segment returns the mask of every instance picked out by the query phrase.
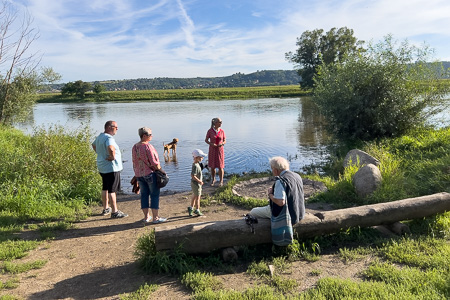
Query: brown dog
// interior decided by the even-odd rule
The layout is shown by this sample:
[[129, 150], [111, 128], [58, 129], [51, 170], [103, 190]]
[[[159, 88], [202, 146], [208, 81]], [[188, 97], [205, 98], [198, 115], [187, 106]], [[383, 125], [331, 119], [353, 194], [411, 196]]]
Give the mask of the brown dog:
[[175, 137], [170, 143], [166, 144], [165, 145], [163, 141], [164, 152], [164, 156], [167, 152], [167, 155], [169, 155], [169, 151], [172, 150], [172, 156], [175, 152], [176, 154], [176, 149], [178, 141], [177, 137], [176, 139]]

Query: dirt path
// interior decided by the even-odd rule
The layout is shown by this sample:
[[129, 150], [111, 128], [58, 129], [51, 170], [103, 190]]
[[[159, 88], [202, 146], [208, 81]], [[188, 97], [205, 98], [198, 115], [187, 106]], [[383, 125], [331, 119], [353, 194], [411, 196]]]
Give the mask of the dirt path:
[[[143, 216], [138, 195], [121, 195], [118, 201], [119, 209], [130, 215], [126, 218], [114, 219], [99, 215], [94, 215], [83, 221], [76, 224], [76, 228], [59, 233], [56, 239], [42, 244], [20, 262], [43, 260], [49, 261], [42, 269], [34, 270], [18, 275], [19, 287], [12, 290], [3, 290], [1, 294], [15, 295], [27, 299], [118, 299], [121, 294], [134, 292], [144, 283], [158, 284], [159, 288], [152, 297], [156, 299], [189, 299], [190, 292], [183, 287], [176, 278], [165, 275], [145, 275], [139, 269], [133, 255], [138, 237], [150, 230], [155, 226], [165, 226], [161, 224], [144, 226], [142, 221]], [[167, 224], [171, 225], [212, 220], [223, 220], [241, 218], [248, 210], [220, 204], [208, 206], [203, 209], [205, 216], [194, 218], [188, 216], [186, 210], [190, 200], [190, 192], [161, 196], [161, 206], [160, 215], [169, 219]], [[318, 263], [299, 262], [300, 266], [295, 266], [294, 271], [290, 277], [298, 279], [301, 283], [299, 290], [312, 287], [319, 277], [335, 274], [334, 276], [355, 277], [360, 269], [367, 265], [368, 261], [360, 262], [350, 269], [334, 257], [322, 257]], [[245, 274], [222, 275], [226, 288], [242, 289], [253, 284]], [[327, 270], [320, 276], [307, 276], [315, 268]], [[206, 187], [204, 193], [212, 193], [214, 188]]]

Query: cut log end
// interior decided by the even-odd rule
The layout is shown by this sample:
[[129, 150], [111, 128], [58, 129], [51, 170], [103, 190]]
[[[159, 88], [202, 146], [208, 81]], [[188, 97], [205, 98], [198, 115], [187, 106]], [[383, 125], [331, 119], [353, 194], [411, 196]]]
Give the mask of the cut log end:
[[222, 249], [221, 253], [222, 255], [222, 259], [226, 262], [230, 262], [235, 261], [238, 259], [238, 255], [236, 251], [232, 248], [228, 247], [230, 248], [226, 248]]

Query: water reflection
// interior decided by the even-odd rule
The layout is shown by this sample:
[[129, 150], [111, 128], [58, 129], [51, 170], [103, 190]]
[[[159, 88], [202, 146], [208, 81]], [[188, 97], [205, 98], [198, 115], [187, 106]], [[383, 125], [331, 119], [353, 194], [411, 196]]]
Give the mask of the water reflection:
[[[191, 152], [198, 147], [207, 153], [208, 147], [204, 140], [212, 118], [219, 117], [224, 121], [222, 128], [226, 131], [227, 141], [225, 152], [225, 173], [238, 173], [269, 170], [268, 158], [279, 154], [289, 159], [293, 170], [300, 170], [303, 166], [324, 160], [326, 155], [325, 146], [326, 135], [322, 125], [322, 118], [309, 98], [292, 98], [287, 99], [221, 100], [174, 101], [103, 103], [39, 104], [34, 107], [34, 122], [17, 126], [28, 132], [34, 125], [47, 127], [56, 123], [72, 129], [88, 124], [96, 135], [103, 131], [103, 125], [108, 119], [117, 121], [119, 128], [116, 139], [123, 153], [124, 164], [123, 185], [127, 191], [131, 191], [130, 180], [133, 175], [131, 160], [131, 146], [139, 140], [138, 128], [144, 126], [152, 128], [153, 138], [152, 143], [158, 152], [164, 168], [172, 179], [166, 189], [181, 191], [190, 189], [190, 172], [192, 161]], [[163, 145], [169, 143], [174, 137], [179, 139], [176, 156], [164, 159]]]

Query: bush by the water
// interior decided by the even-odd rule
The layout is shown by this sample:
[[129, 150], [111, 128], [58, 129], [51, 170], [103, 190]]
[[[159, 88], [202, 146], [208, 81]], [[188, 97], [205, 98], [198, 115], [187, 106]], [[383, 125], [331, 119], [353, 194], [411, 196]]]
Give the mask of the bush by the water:
[[45, 221], [64, 219], [75, 220], [79, 214], [83, 214], [87, 204], [99, 199], [100, 181], [97, 171], [94, 153], [90, 147], [91, 135], [88, 129], [82, 129], [72, 132], [65, 132], [63, 128], [55, 126], [47, 130], [37, 128], [32, 135], [27, 135], [18, 130], [6, 127], [0, 127], [0, 147], [2, 151], [0, 158], [0, 210], [2, 215], [22, 221], [31, 219]]
[[417, 48], [404, 43], [398, 46], [390, 35], [385, 40], [375, 45], [370, 45], [367, 51], [351, 54], [346, 59], [334, 64], [324, 64], [319, 67], [318, 74], [315, 78], [314, 102], [318, 104], [327, 120], [331, 131], [346, 139], [352, 139], [371, 140], [382, 137], [397, 137], [407, 133], [410, 129], [419, 128], [433, 115], [448, 106], [448, 98], [449, 84], [442, 79], [444, 71], [439, 65], [429, 63], [430, 51], [427, 47]]

